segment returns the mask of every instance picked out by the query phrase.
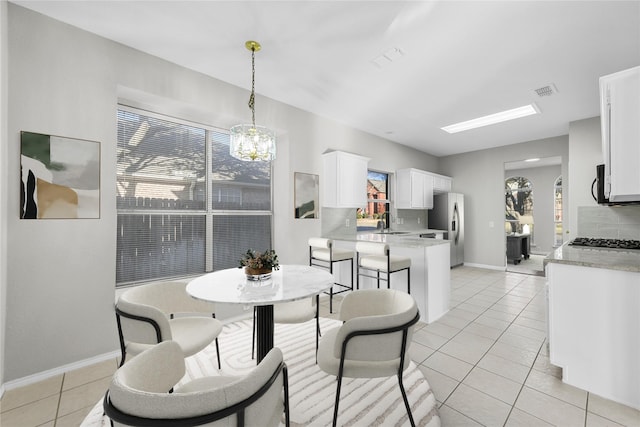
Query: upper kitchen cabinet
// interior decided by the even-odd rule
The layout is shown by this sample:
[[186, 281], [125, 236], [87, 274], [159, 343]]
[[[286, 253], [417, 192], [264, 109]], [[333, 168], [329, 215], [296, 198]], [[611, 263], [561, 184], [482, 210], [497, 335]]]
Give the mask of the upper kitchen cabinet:
[[351, 208], [364, 207], [366, 204], [367, 188], [368, 158], [350, 153], [338, 151], [335, 151], [323, 154], [323, 164], [322, 187], [323, 189], [322, 206], [334, 208]]
[[640, 66], [599, 78], [600, 80], [601, 112], [601, 123], [605, 169], [604, 174], [604, 195], [612, 202], [629, 202], [640, 201], [640, 153]]
[[397, 209], [433, 209], [434, 178], [432, 174], [416, 169], [410, 168], [396, 171], [396, 192], [395, 203]]
[[452, 178], [447, 176], [437, 174], [429, 172], [426, 173], [430, 174], [433, 178], [433, 193], [436, 194], [447, 193], [451, 192]]

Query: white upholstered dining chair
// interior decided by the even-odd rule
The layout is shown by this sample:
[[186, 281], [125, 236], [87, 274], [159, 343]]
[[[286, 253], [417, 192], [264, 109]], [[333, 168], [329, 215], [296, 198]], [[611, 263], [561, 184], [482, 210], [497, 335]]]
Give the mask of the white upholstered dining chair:
[[273, 348], [260, 363], [245, 376], [214, 376], [198, 378], [184, 384], [176, 385], [185, 376], [185, 363], [180, 346], [175, 341], [165, 341], [146, 350], [116, 371], [104, 398], [103, 407], [113, 426], [143, 426], [166, 427], [195, 426], [253, 426], [268, 427], [280, 425], [284, 410], [285, 425], [289, 427], [288, 376], [281, 350]]
[[169, 340], [177, 341], [185, 357], [191, 356], [205, 348], [215, 340], [219, 369], [221, 365], [218, 340], [218, 336], [222, 330], [222, 323], [215, 318], [215, 304], [193, 298], [186, 291], [186, 284], [179, 282], [163, 282], [136, 286], [124, 292], [118, 299], [116, 306], [116, 317], [121, 349], [121, 366], [130, 358], [158, 343]]
[[346, 295], [342, 302], [339, 319], [344, 322], [341, 326], [326, 331], [320, 342], [318, 353], [318, 367], [329, 374], [337, 376], [337, 387], [334, 406], [333, 427], [337, 425], [337, 420], [341, 386], [343, 377], [358, 378], [376, 378], [396, 375], [411, 425], [415, 425], [402, 380], [403, 371], [409, 366], [410, 359], [408, 354], [414, 327], [420, 316], [414, 297], [405, 292], [389, 289], [367, 289], [354, 291]]

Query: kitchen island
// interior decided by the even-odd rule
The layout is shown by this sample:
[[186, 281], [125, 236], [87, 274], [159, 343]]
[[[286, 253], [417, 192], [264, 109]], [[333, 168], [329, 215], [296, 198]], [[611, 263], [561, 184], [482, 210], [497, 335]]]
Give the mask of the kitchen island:
[[611, 249], [576, 247], [564, 244], [544, 260], [547, 280], [549, 309], [548, 318], [550, 362], [562, 368], [562, 378], [563, 382], [640, 410], [640, 251]]
[[[450, 303], [450, 256], [449, 241], [437, 238], [420, 238], [419, 234], [427, 234], [428, 230], [422, 230], [413, 232], [403, 232], [403, 234], [362, 232], [354, 236], [332, 236], [336, 248], [355, 250], [355, 246], [358, 241], [380, 242], [388, 244], [392, 255], [411, 258], [411, 294], [416, 300], [421, 316], [421, 320], [427, 323], [434, 322], [448, 312]], [[406, 272], [392, 273], [391, 286], [395, 289], [406, 291]], [[340, 283], [349, 283], [350, 269], [346, 268], [333, 270]], [[360, 284], [360, 289], [372, 289], [378, 286], [373, 278], [361, 277]], [[381, 287], [386, 287], [386, 282], [381, 282]], [[430, 230], [430, 232], [442, 232], [442, 230]], [[354, 277], [353, 282], [355, 287], [356, 278]], [[356, 271], [354, 266], [354, 276]]]

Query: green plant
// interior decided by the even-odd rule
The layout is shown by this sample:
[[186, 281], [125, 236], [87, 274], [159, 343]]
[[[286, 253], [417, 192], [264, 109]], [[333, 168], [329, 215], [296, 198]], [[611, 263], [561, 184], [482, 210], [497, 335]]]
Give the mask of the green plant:
[[248, 267], [254, 269], [268, 269], [279, 270], [279, 263], [277, 255], [274, 250], [267, 250], [261, 253], [250, 249], [249, 248], [239, 261], [240, 266], [237, 268]]

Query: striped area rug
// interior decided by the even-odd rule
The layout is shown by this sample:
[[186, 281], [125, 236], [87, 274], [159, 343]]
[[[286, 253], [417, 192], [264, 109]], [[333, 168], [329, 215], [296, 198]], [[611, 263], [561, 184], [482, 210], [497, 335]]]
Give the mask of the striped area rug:
[[[331, 426], [336, 388], [336, 378], [320, 370], [315, 362], [315, 321], [302, 324], [275, 324], [275, 346], [282, 349], [289, 372], [290, 413], [292, 427], [309, 426]], [[342, 426], [402, 426], [409, 425], [408, 419], [396, 376], [389, 378], [365, 379], [343, 379], [338, 424]], [[218, 341], [222, 357], [222, 374], [241, 375], [250, 371], [256, 365], [251, 355], [252, 320], [245, 320], [225, 325]], [[435, 397], [421, 371], [412, 363], [404, 373], [403, 380], [416, 424], [420, 426], [440, 427]], [[218, 375], [215, 346], [211, 345], [200, 353], [186, 359], [187, 373], [181, 382], [208, 375]], [[100, 402], [81, 426], [89, 427], [108, 426], [108, 422], [103, 415]], [[339, 326], [341, 322], [323, 317], [320, 321], [322, 332]]]

